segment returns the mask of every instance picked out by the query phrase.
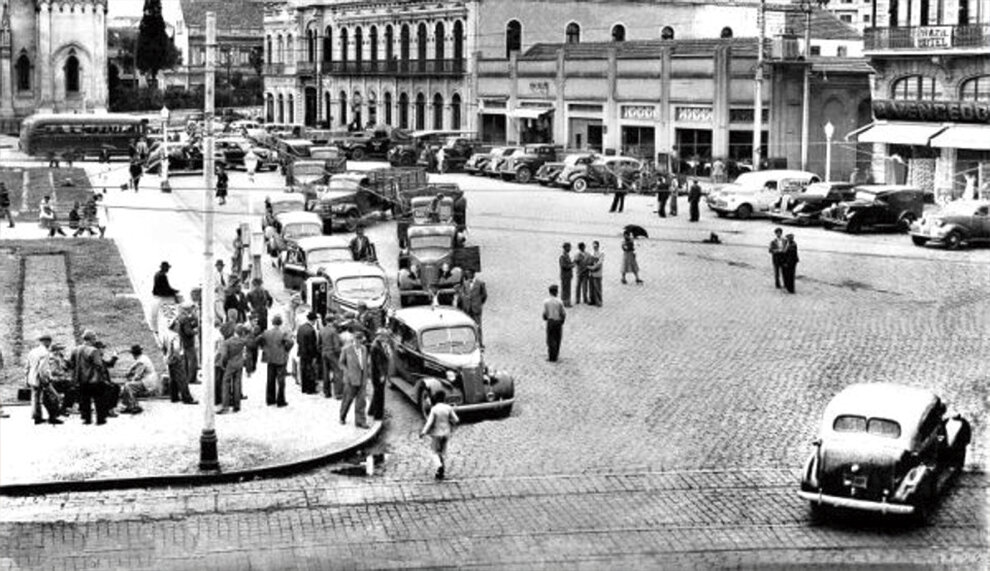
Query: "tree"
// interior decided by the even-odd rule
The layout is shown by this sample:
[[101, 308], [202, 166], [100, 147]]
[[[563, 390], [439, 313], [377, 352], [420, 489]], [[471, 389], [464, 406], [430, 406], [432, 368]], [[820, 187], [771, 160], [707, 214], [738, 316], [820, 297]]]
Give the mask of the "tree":
[[161, 0], [145, 0], [143, 16], [139, 28], [137, 51], [137, 68], [148, 77], [149, 83], [156, 84], [158, 72], [164, 69], [170, 69], [179, 63], [179, 51], [175, 48], [173, 40], [167, 35], [164, 20], [162, 16]]
[[259, 77], [262, 75], [263, 67], [265, 62], [264, 57], [264, 52], [263, 48], [259, 46], [256, 46], [251, 49], [249, 56], [249, 63]]

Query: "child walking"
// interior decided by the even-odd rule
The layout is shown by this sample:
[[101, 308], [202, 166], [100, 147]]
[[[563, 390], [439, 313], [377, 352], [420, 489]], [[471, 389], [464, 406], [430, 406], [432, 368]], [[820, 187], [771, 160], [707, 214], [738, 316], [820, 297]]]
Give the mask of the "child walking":
[[[431, 435], [433, 451], [437, 456], [439, 463], [434, 479], [443, 480], [445, 476], [445, 456], [453, 426], [460, 422], [452, 406], [446, 404], [446, 393], [442, 390], [438, 390], [433, 397], [434, 402], [420, 436], [424, 438], [427, 434]], [[451, 371], [447, 371], [448, 380], [454, 381], [455, 374]]]

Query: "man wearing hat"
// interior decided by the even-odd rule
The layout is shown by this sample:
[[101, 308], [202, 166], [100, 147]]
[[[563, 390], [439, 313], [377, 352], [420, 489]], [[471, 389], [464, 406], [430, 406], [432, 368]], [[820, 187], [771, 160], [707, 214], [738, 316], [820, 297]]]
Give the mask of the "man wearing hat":
[[349, 247], [354, 261], [375, 261], [376, 257], [374, 245], [370, 241], [364, 234], [364, 230], [362, 226], [358, 226], [355, 231], [355, 237], [349, 242]]
[[389, 368], [389, 358], [391, 351], [391, 337], [388, 329], [381, 327], [376, 332], [370, 348], [370, 358], [372, 393], [368, 414], [374, 419], [382, 420], [384, 416], [385, 384]]
[[307, 315], [307, 321], [300, 325], [296, 333], [296, 343], [298, 348], [299, 370], [301, 389], [304, 394], [316, 394], [316, 380], [319, 368], [318, 361], [320, 355], [318, 347], [317, 322], [318, 315], [311, 310]]
[[116, 355], [107, 358], [103, 356], [102, 345], [98, 340], [96, 334], [91, 330], [85, 330], [82, 339], [83, 343], [75, 348], [70, 358], [74, 381], [79, 386], [80, 396], [80, 413], [84, 424], [91, 424], [93, 408], [95, 403], [97, 425], [104, 425], [110, 411], [107, 405], [110, 400], [105, 396], [106, 388], [110, 382], [108, 367], [113, 367], [117, 360]]
[[798, 248], [793, 234], [790, 233], [785, 236], [785, 241], [781, 263], [784, 285], [788, 293], [795, 294], [795, 281], [796, 267], [799, 261], [798, 252]]
[[[162, 343], [165, 351], [164, 359], [168, 369], [169, 381], [169, 390], [171, 402], [182, 402], [186, 404], [199, 404], [190, 393], [188, 386], [188, 380], [186, 376], [186, 362], [181, 338], [178, 332], [180, 315], [171, 321]], [[195, 345], [192, 350], [195, 351]]]
[[131, 347], [130, 352], [135, 360], [126, 373], [126, 381], [122, 388], [121, 395], [121, 400], [123, 407], [120, 412], [128, 414], [136, 414], [144, 411], [137, 403], [137, 398], [152, 396], [157, 394], [160, 386], [160, 380], [149, 357], [143, 353], [141, 345], [136, 344]]
[[50, 376], [48, 360], [49, 354], [49, 348], [52, 343], [52, 336], [46, 333], [37, 338], [40, 343], [27, 354], [27, 383], [31, 390], [32, 415], [35, 425], [45, 422], [42, 415], [42, 406], [48, 411], [48, 424], [63, 424], [58, 418], [59, 409], [57, 395], [53, 395], [53, 390], [50, 385]]
[[368, 350], [365, 346], [365, 335], [362, 328], [356, 327], [353, 332], [354, 340], [344, 348], [340, 358], [340, 365], [342, 370], [344, 385], [344, 394], [340, 410], [340, 424], [346, 424], [346, 417], [353, 402], [355, 406], [355, 425], [360, 428], [368, 428], [366, 416], [366, 382], [370, 375], [370, 365], [368, 361]]
[[155, 274], [152, 293], [153, 297], [151, 312], [151, 323], [153, 332], [157, 335], [159, 331], [158, 327], [159, 313], [163, 303], [176, 303], [176, 297], [179, 292], [170, 285], [167, 274], [171, 266], [166, 260], [160, 263], [160, 270]]
[[281, 407], [287, 406], [285, 395], [285, 386], [286, 366], [288, 359], [288, 353], [294, 344], [290, 335], [282, 329], [283, 318], [277, 314], [272, 317], [272, 326], [256, 338], [256, 342], [262, 349], [262, 362], [267, 364], [266, 404]]

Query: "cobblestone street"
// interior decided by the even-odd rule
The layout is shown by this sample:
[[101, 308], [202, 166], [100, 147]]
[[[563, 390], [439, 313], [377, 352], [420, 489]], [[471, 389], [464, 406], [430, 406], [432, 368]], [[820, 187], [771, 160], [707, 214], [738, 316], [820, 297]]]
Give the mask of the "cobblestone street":
[[[467, 190], [470, 241], [481, 245], [483, 273], [490, 294], [484, 312], [487, 363], [515, 375], [517, 401], [510, 418], [465, 424], [452, 439], [448, 482], [433, 483], [428, 445], [417, 437], [422, 421], [416, 408], [395, 391], [389, 394], [384, 463], [375, 477], [344, 477], [332, 467], [291, 478], [203, 488], [68, 494], [0, 500], [0, 570], [31, 568], [211, 569], [363, 567], [666, 568], [792, 564], [884, 564], [973, 569], [990, 566], [987, 517], [987, 400], [990, 299], [987, 249], [953, 252], [916, 248], [905, 235], [847, 235], [814, 228], [794, 228], [801, 251], [796, 296], [775, 290], [767, 247], [773, 227], [767, 222], [722, 220], [703, 209], [701, 223], [688, 223], [685, 200], [678, 218], [657, 219], [651, 197], [629, 196], [624, 214], [608, 214], [609, 195], [580, 194], [449, 174]], [[974, 436], [964, 474], [925, 527], [895, 526], [879, 518], [817, 522], [796, 494], [799, 472], [828, 399], [849, 383], [883, 380], [930, 387], [973, 422]], [[560, 243], [599, 240], [606, 254], [603, 308], [578, 305], [568, 311], [560, 363], [547, 363], [540, 303], [556, 277]], [[174, 243], [157, 246], [176, 252], [172, 262], [194, 255], [175, 275], [192, 277], [199, 267], [199, 214], [183, 218]], [[651, 236], [636, 243], [644, 286], [621, 285], [621, 227], [641, 224]], [[385, 222], [368, 230], [390, 275], [396, 275], [395, 223]], [[244, 190], [244, 173], [233, 173], [228, 211], [244, 212], [265, 193]], [[216, 235], [228, 245], [239, 216], [220, 216]], [[197, 207], [195, 192], [175, 183], [178, 204]], [[117, 237], [126, 262], [144, 257]], [[702, 244], [711, 231], [720, 235], [723, 245]], [[151, 279], [146, 268], [131, 268], [132, 276]], [[156, 253], [143, 262], [153, 268], [162, 259]]]

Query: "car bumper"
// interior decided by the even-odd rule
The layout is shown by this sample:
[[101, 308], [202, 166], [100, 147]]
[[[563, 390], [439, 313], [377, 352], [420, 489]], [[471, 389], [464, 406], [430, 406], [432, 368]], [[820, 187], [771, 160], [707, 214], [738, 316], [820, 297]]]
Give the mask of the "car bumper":
[[510, 409], [514, 403], [514, 398], [506, 399], [482, 403], [462, 405], [457, 405], [453, 407], [455, 411], [460, 414], [477, 414], [494, 413]]
[[909, 515], [915, 513], [915, 507], [911, 505], [872, 501], [846, 497], [829, 495], [818, 492], [799, 491], [798, 494], [801, 498], [816, 504], [878, 513], [902, 515]]

